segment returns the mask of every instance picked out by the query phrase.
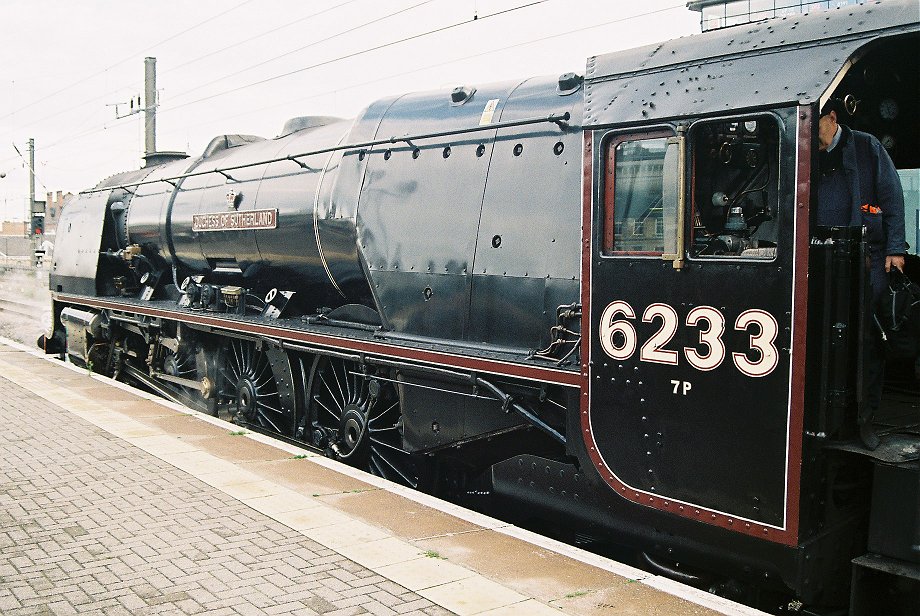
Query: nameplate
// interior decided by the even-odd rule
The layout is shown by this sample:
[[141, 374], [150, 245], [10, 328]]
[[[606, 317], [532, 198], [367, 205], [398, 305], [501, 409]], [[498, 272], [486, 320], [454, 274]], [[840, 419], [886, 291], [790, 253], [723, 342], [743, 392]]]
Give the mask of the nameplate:
[[248, 230], [273, 229], [277, 228], [278, 209], [273, 209], [258, 210], [237, 212], [223, 212], [193, 215], [192, 230], [196, 232], [231, 230]]

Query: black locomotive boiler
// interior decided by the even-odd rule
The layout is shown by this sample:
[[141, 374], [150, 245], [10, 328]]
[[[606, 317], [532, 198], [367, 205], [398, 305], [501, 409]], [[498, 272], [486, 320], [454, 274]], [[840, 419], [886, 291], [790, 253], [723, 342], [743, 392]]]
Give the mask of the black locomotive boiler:
[[50, 280], [56, 320], [44, 346], [94, 370], [133, 383], [205, 412], [231, 412], [237, 421], [291, 439], [390, 480], [457, 499], [484, 494], [568, 533], [614, 541], [657, 572], [774, 610], [821, 614], [848, 607], [853, 614], [914, 613], [920, 585], [920, 416], [912, 362], [890, 363], [884, 404], [874, 419], [880, 447], [864, 447], [856, 421], [865, 404], [862, 382], [863, 341], [868, 327], [861, 229], [817, 227], [813, 215], [818, 109], [831, 96], [845, 99], [852, 126], [879, 135], [900, 170], [919, 169], [920, 25], [914, 0], [886, 2], [766, 21], [588, 59], [584, 78], [576, 74], [399, 96], [374, 102], [356, 119], [296, 117], [273, 139], [231, 134], [215, 138], [199, 157], [172, 159], [108, 178], [80, 195], [62, 214]]

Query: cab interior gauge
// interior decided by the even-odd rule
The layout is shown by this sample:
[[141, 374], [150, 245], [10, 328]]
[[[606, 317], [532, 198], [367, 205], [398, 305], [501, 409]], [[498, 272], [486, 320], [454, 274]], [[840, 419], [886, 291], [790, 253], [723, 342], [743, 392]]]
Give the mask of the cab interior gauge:
[[878, 111], [881, 118], [887, 120], [893, 120], [899, 115], [899, 108], [897, 102], [891, 98], [886, 98], [879, 103]]
[[884, 134], [880, 139], [881, 143], [886, 150], [890, 150], [895, 147], [896, 142], [895, 138], [889, 134]]

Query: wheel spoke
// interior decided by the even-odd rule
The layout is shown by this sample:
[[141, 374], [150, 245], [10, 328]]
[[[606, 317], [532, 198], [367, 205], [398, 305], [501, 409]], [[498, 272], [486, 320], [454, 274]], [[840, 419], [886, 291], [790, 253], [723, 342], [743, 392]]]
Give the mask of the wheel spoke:
[[345, 376], [347, 386], [349, 390], [349, 394], [352, 404], [360, 405], [362, 398], [364, 398], [366, 392], [364, 392], [358, 379], [358, 375], [357, 371], [349, 370], [347, 366], [343, 365], [343, 372]]
[[257, 395], [256, 408], [264, 408], [276, 413], [281, 414], [282, 412], [281, 410], [267, 403], [262, 401], [257, 401], [261, 398], [277, 398], [270, 396], [261, 396]]
[[266, 382], [272, 380], [273, 376], [270, 365], [265, 356], [261, 354], [256, 364], [257, 372], [253, 378], [254, 381], [258, 381], [263, 378], [267, 371], [267, 377], [264, 377]]
[[273, 375], [270, 374], [260, 380], [258, 379], [253, 379], [254, 383], [259, 391], [265, 390], [267, 392], [261, 395], [278, 395], [277, 386], [276, 388]]
[[401, 448], [378, 439], [371, 437], [370, 440], [372, 444], [376, 444], [381, 445], [401, 454], [408, 455], [406, 451]]
[[380, 413], [375, 417], [369, 420], [369, 425], [372, 425], [383, 417], [388, 413], [398, 407], [399, 402], [398, 400], [389, 407]]
[[[378, 452], [376, 454], [378, 459], [382, 461], [394, 471], [402, 478], [406, 485], [416, 488], [418, 484], [417, 479], [412, 479], [409, 477], [393, 463]], [[374, 454], [372, 451], [372, 457]]]
[[373, 428], [369, 427], [369, 432], [374, 433], [385, 432], [387, 431], [398, 430], [398, 426], [394, 425], [389, 427], [383, 428]]
[[[259, 411], [258, 416], [270, 425], [273, 430], [280, 432], [278, 427], [264, 411], [264, 408], [270, 408], [264, 405], [259, 405], [256, 410]], [[274, 409], [269, 409], [275, 412], [279, 412]]]
[[369, 469], [372, 474], [388, 479], [389, 478], [382, 467], [372, 454], [369, 460]]
[[336, 363], [330, 360], [329, 364], [331, 368], [332, 375], [334, 378], [340, 394], [341, 398], [343, 401], [343, 407], [351, 401], [344, 391], [340, 380], [336, 370]]
[[345, 404], [344, 400], [340, 403], [330, 385], [326, 381], [325, 377], [321, 372], [320, 379], [323, 384], [326, 388], [330, 395], [331, 401], [338, 407], [340, 411], [344, 411]]
[[341, 380], [344, 390], [344, 394], [349, 404], [354, 404], [356, 400], [355, 395], [356, 393], [351, 386], [347, 366], [343, 361], [340, 366], [341, 372]]
[[180, 356], [175, 356], [176, 368], [176, 375], [182, 377], [186, 378], [197, 371], [195, 366], [190, 357], [184, 354]]
[[231, 361], [228, 364], [229, 369], [233, 375], [232, 381], [235, 383], [242, 377], [242, 373], [236, 360], [236, 356], [235, 351], [231, 357]]
[[319, 396], [315, 396], [313, 399], [319, 406], [325, 410], [338, 422], [341, 418], [341, 414], [337, 414], [324, 403], [322, 401]]
[[241, 343], [235, 340], [231, 342], [231, 349], [233, 352], [233, 357], [234, 361], [233, 364], [236, 369], [235, 371], [238, 376], [238, 378], [242, 376], [244, 364], [243, 364]]

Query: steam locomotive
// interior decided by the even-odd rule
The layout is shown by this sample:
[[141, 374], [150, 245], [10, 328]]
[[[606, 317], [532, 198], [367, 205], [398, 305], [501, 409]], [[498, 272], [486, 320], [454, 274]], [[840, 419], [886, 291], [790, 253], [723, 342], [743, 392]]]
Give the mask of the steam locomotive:
[[920, 28], [915, 1], [894, 1], [765, 21], [588, 59], [585, 73], [412, 94], [374, 101], [355, 120], [304, 116], [288, 121], [277, 138], [219, 135], [198, 157], [158, 156], [141, 169], [114, 175], [84, 193], [62, 213], [50, 279], [54, 308], [54, 330], [40, 340], [46, 350], [210, 414], [220, 412], [396, 482], [455, 499], [482, 495], [575, 534], [614, 541], [656, 572], [773, 610], [816, 614], [847, 607], [853, 614], [914, 613], [920, 588], [920, 421], [913, 363], [889, 364], [885, 399], [873, 422], [881, 444], [872, 451], [861, 442], [857, 418], [864, 415], [863, 340], [870, 335], [862, 229], [817, 227], [813, 211], [819, 107], [832, 95], [848, 102], [851, 126], [877, 134], [900, 170], [919, 168]]

